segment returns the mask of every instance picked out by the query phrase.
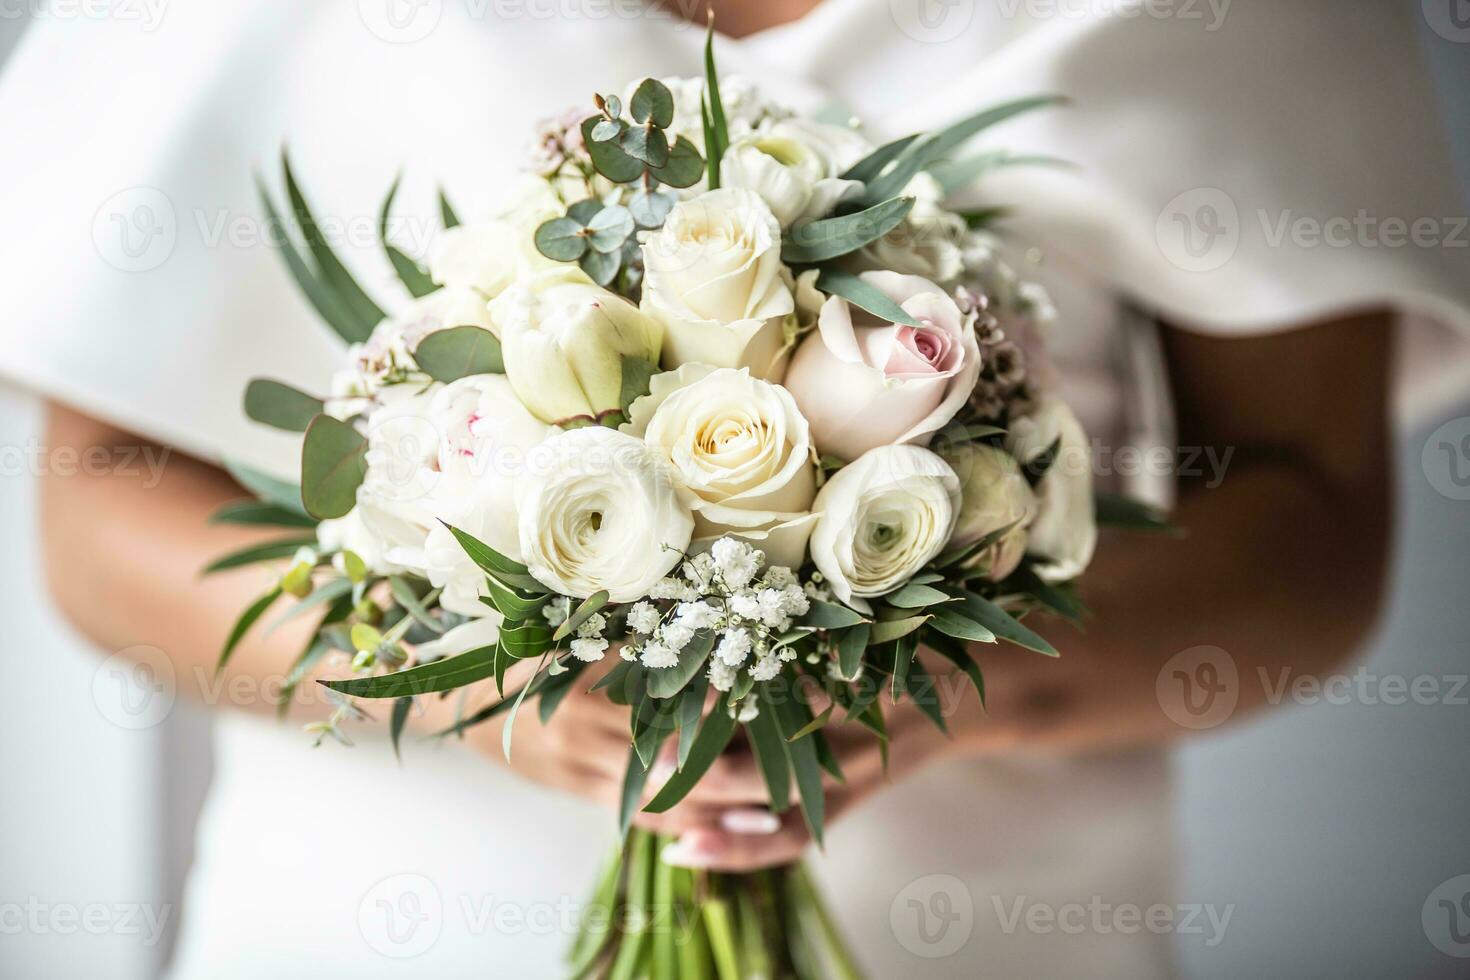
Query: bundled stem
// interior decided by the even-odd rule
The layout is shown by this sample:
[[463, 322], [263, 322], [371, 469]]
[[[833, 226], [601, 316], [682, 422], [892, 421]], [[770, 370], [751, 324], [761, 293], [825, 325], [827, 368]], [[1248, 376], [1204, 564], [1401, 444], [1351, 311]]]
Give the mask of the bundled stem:
[[571, 975], [578, 980], [821, 980], [859, 980], [860, 974], [806, 868], [800, 864], [745, 874], [704, 872], [671, 866], [660, 859], [661, 850], [673, 839], [633, 828], [600, 876], [571, 952]]

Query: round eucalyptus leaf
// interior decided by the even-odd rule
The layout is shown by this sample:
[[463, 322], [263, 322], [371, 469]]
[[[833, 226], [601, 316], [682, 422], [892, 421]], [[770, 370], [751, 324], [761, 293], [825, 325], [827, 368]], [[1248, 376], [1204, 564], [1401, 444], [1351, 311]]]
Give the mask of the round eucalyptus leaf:
[[599, 285], [606, 287], [611, 283], [617, 274], [620, 264], [620, 256], [615, 252], [611, 254], [603, 253], [593, 250], [588, 250], [579, 261], [579, 265], [588, 276]]
[[648, 123], [638, 126], [630, 126], [619, 139], [618, 145], [630, 156], [654, 168], [664, 167], [669, 161], [670, 149], [664, 132]]
[[639, 189], [630, 199], [627, 207], [638, 226], [651, 229], [661, 227], [675, 203], [675, 199], [672, 195]]
[[653, 169], [653, 175], [662, 182], [676, 188], [685, 188], [697, 183], [704, 174], [705, 162], [692, 142], [681, 136], [670, 151], [668, 160], [665, 165]]
[[586, 198], [571, 205], [568, 209], [567, 216], [586, 226], [597, 213], [603, 209], [604, 205], [602, 201], [596, 198]]
[[675, 106], [672, 94], [664, 84], [653, 78], [646, 78], [639, 85], [632, 96], [630, 111], [636, 121], [640, 123], [652, 122], [655, 127], [662, 129], [669, 127], [673, 122]]
[[596, 142], [591, 137], [591, 132], [600, 117], [592, 116], [583, 121], [581, 129], [586, 147], [595, 169], [614, 183], [629, 183], [641, 177], [645, 167], [644, 163], [628, 155], [616, 141]]
[[622, 104], [619, 96], [615, 95], [607, 95], [603, 101], [604, 107], [607, 114], [614, 119], [621, 115], [622, 111]]
[[583, 255], [587, 249], [587, 237], [580, 222], [570, 216], [550, 220], [540, 225], [535, 232], [534, 241], [537, 248], [546, 257], [559, 261], [575, 261]]
[[626, 124], [619, 120], [602, 119], [592, 128], [591, 137], [596, 142], [605, 142], [617, 139], [621, 134]]
[[589, 234], [587, 241], [594, 250], [605, 253], [612, 253], [617, 251], [635, 230], [635, 220], [629, 209], [620, 205], [610, 205], [597, 213], [586, 227]]

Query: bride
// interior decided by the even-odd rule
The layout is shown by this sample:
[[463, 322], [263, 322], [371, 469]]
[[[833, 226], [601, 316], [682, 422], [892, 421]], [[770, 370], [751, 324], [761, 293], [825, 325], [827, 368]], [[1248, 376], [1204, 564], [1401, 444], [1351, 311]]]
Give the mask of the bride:
[[[1014, 208], [1007, 241], [1028, 277], [1044, 281], [1060, 313], [1052, 340], [1066, 394], [1093, 434], [1098, 481], [1176, 506], [1189, 539], [1108, 538], [1085, 582], [1095, 617], [1055, 662], [1002, 649], [981, 651], [989, 709], [958, 708], [947, 741], [920, 723], [898, 736], [888, 778], [863, 739], [840, 745], [849, 782], [830, 791], [835, 823], [815, 870], [870, 975], [1167, 977], [1177, 906], [1214, 897], [1175, 895], [1167, 742], [1265, 705], [1259, 679], [1283, 667], [1314, 674], [1351, 655], [1376, 615], [1388, 546], [1390, 405], [1395, 363], [1421, 400], [1465, 381], [1464, 349], [1452, 329], [1470, 326], [1470, 268], [1463, 248], [1387, 245], [1387, 225], [1461, 213], [1415, 45], [1417, 4], [1089, 4], [907, 0], [716, 2], [721, 65], [800, 107], [841, 106], [880, 140], [927, 128], [1010, 97], [1047, 91], [1071, 96], [1071, 107], [1008, 125], [1004, 145], [1074, 165], [1001, 171], [979, 186], [977, 200]], [[200, 566], [259, 535], [205, 523], [214, 508], [243, 494], [219, 466], [225, 456], [290, 477], [293, 441], [245, 422], [237, 394], [252, 375], [319, 389], [341, 354], [295, 293], [259, 217], [250, 168], [272, 180], [283, 141], [337, 244], [380, 295], [393, 281], [376, 248], [376, 205], [402, 166], [398, 213], [431, 215], [436, 182], [465, 214], [492, 206], [482, 195], [518, 169], [521, 140], [538, 119], [642, 75], [700, 75], [703, 13], [624, 0], [321, 0], [174, 0], [147, 23], [130, 18], [36, 24], [0, 84], [6, 284], [0, 373], [50, 399], [48, 446], [169, 445], [177, 450], [156, 487], [114, 473], [45, 480], [41, 531], [58, 604], [104, 650], [156, 648], [181, 692], [226, 691], [215, 725], [215, 779], [199, 825], [174, 977], [557, 976], [591, 873], [609, 845], [627, 735], [598, 697], [572, 698], [547, 728], [522, 718], [510, 769], [491, 723], [456, 744], [408, 743], [401, 767], [367, 724], [352, 730], [357, 747], [312, 750], [298, 727], [326, 710], [312, 684], [301, 685], [290, 724], [277, 723], [271, 700], [307, 629], [294, 622], [245, 642], [216, 689], [209, 672], [234, 615], [260, 591], [259, 568], [197, 581]], [[751, 766], [734, 756], [674, 814], [675, 859], [699, 867], [749, 870], [792, 860], [808, 846], [801, 828], [759, 809], [765, 793]], [[1224, 653], [1226, 707], [1202, 718], [1187, 682]], [[1331, 248], [1300, 229], [1363, 213], [1384, 224]], [[1146, 929], [1066, 911], [1093, 907], [1162, 909]], [[1179, 466], [1126, 467], [1121, 449], [1179, 448]], [[455, 705], [441, 701], [414, 722], [429, 730]], [[412, 252], [428, 225], [406, 222], [399, 243]]]

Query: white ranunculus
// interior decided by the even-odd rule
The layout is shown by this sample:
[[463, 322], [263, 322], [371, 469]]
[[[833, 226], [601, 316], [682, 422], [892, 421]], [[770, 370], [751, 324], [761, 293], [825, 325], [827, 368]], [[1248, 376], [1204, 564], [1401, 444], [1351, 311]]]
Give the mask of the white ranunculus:
[[534, 233], [542, 222], [564, 215], [566, 209], [547, 181], [540, 177], [526, 175], [514, 185], [508, 208], [495, 218], [463, 224], [445, 230], [438, 235], [429, 253], [429, 271], [434, 283], [476, 290], [487, 300], [492, 299], [520, 277], [554, 267], [558, 264], [540, 254], [534, 243]]
[[1005, 529], [1010, 529], [968, 563], [969, 567], [979, 569], [993, 581], [999, 581], [1014, 571], [1026, 551], [1028, 525], [1036, 512], [1036, 499], [1015, 458], [999, 448], [982, 443], [966, 443], [948, 449], [942, 454], [961, 481], [962, 501], [950, 545], [955, 548], [970, 545]]
[[629, 602], [642, 598], [681, 561], [695, 527], [687, 494], [663, 455], [637, 438], [604, 427], [590, 426], [562, 432], [546, 440], [533, 452], [529, 475], [517, 483], [518, 524], [522, 558], [533, 576], [559, 593], [581, 599], [606, 589], [614, 602]]
[[1030, 526], [1028, 551], [1047, 560], [1037, 572], [1047, 581], [1065, 581], [1080, 575], [1091, 561], [1097, 538], [1092, 482], [1092, 462], [1087, 436], [1078, 420], [1066, 404], [1054, 398], [1043, 401], [1031, 414], [1011, 421], [1006, 448], [1025, 465], [1060, 441], [1056, 458], [1035, 489], [1038, 500], [1037, 516]]
[[874, 447], [898, 442], [924, 444], [956, 415], [973, 390], [980, 371], [980, 354], [972, 323], [945, 292], [928, 280], [885, 272], [864, 273], [861, 279], [886, 295], [922, 324], [918, 327], [881, 322], [834, 295], [822, 306], [817, 329], [798, 346], [783, 381], [808, 419], [819, 452], [851, 461]]
[[943, 190], [938, 181], [929, 173], [919, 173], [911, 180], [902, 193], [915, 199], [914, 206], [904, 220], [887, 234], [859, 250], [858, 257], [859, 267], [919, 276], [941, 284], [953, 285], [965, 271], [962, 245], [966, 232], [965, 220], [942, 206]]
[[528, 278], [507, 289], [491, 303], [491, 311], [500, 332], [506, 372], [519, 398], [535, 416], [558, 425], [577, 418], [596, 422], [620, 408], [625, 357], [658, 363], [662, 331], [659, 324], [625, 299], [595, 284], [576, 267], [567, 267]]
[[721, 182], [726, 187], [741, 187], [756, 192], [765, 200], [783, 227], [827, 215], [845, 195], [861, 187], [861, 182], [841, 179], [839, 175], [862, 155], [865, 142], [850, 129], [807, 120], [791, 119], [770, 124], [732, 143], [721, 160]]
[[820, 516], [810, 541], [811, 557], [839, 599], [857, 605], [868, 598], [884, 595], [903, 585], [949, 542], [960, 502], [960, 484], [955, 472], [936, 454], [913, 445], [892, 445], [875, 448], [836, 472], [820, 491], [813, 506]]
[[816, 492], [816, 460], [806, 423], [790, 394], [779, 386], [752, 377], [747, 369], [715, 369], [706, 365], [690, 364], [652, 378], [650, 393], [634, 402], [624, 431], [641, 438], [664, 454], [694, 497], [695, 545], [706, 546], [725, 534], [743, 538], [765, 551], [771, 565], [800, 567], [815, 518], [809, 511]]
[[663, 365], [671, 369], [686, 363], [704, 363], [719, 367], [749, 367], [757, 377], [768, 377], [784, 344], [786, 321], [796, 306], [780, 260], [781, 226], [764, 201], [754, 192], [738, 188], [721, 188], [675, 205], [661, 229], [649, 235], [642, 247], [646, 271], [642, 303], [645, 311], [664, 326]]
[[441, 604], [452, 612], [481, 617], [490, 610], [477, 599], [483, 592], [483, 574], [442, 522], [446, 522], [482, 540], [509, 558], [521, 559], [515, 502], [515, 484], [528, 474], [528, 453], [555, 430], [532, 416], [519, 401], [504, 375], [483, 375], [461, 379], [440, 388], [429, 406], [428, 418], [436, 436], [435, 455], [431, 465], [437, 476], [425, 504], [435, 519], [419, 551], [398, 550], [394, 555], [424, 574], [435, 587], [443, 589]]

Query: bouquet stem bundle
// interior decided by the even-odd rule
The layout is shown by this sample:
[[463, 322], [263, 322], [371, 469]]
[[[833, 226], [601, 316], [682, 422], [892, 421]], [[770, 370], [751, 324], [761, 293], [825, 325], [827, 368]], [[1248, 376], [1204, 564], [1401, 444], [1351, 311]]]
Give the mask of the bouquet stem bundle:
[[602, 980], [751, 980], [764, 977], [773, 980], [855, 980], [862, 977], [803, 863], [741, 874], [698, 871], [666, 864], [659, 854], [674, 839], [635, 828], [611, 856], [595, 888], [571, 952], [572, 977]]

